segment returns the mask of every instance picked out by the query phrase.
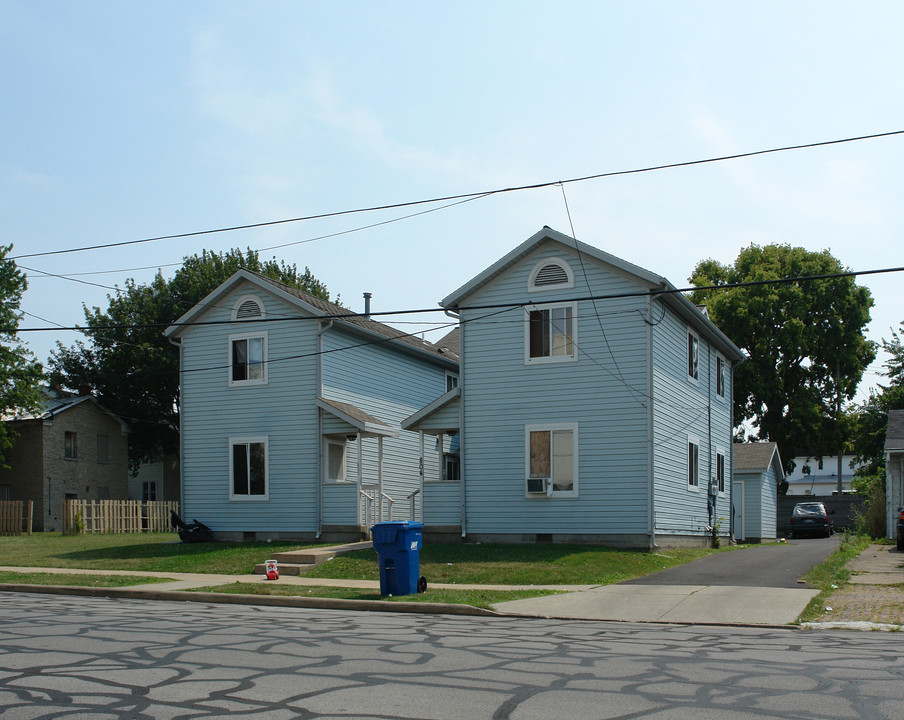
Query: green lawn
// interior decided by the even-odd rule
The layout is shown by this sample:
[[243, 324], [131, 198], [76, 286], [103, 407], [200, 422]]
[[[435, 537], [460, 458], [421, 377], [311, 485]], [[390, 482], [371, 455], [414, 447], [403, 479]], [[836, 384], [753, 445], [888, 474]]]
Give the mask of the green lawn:
[[36, 585], [84, 586], [99, 587], [122, 587], [163, 582], [168, 582], [170, 578], [124, 575], [92, 575], [69, 573], [24, 573], [8, 571], [0, 571], [0, 583]]
[[223, 542], [182, 544], [175, 533], [104, 534], [62, 535], [58, 533], [37, 533], [30, 536], [13, 536], [0, 538], [0, 566], [105, 569], [144, 571], [244, 574], [252, 573], [255, 564], [263, 562], [272, 553], [306, 547], [303, 543], [272, 542], [227, 543]]

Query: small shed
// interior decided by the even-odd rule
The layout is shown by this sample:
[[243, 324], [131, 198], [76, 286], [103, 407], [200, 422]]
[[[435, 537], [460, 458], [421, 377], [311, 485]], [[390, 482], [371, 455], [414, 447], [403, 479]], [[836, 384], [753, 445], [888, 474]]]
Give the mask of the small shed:
[[785, 477], [776, 442], [760, 442], [756, 443], [735, 443], [733, 447], [733, 497], [734, 535], [739, 542], [762, 542], [776, 539], [777, 511], [777, 484]]
[[896, 523], [899, 510], [904, 504], [904, 410], [898, 410], [888, 411], [888, 424], [884, 449], [886, 460], [887, 533], [889, 538], [894, 538], [896, 534]]

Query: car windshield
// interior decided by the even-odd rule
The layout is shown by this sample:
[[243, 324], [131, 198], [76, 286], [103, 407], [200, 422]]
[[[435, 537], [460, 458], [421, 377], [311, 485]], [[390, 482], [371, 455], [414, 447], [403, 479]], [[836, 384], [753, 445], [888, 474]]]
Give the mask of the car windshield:
[[794, 507], [793, 514], [798, 516], [803, 515], [817, 515], [822, 516], [826, 514], [826, 511], [823, 505], [818, 503], [807, 503], [803, 504], [799, 504]]

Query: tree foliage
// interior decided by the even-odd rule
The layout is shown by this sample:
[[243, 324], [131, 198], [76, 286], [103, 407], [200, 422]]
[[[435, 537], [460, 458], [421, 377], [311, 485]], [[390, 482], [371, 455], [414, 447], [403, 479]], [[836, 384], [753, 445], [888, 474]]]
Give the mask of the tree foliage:
[[721, 290], [720, 286], [836, 274], [847, 271], [828, 251], [814, 252], [786, 245], [751, 246], [742, 250], [733, 265], [723, 265], [711, 259], [698, 263], [690, 280], [698, 289], [691, 295], [694, 302], [706, 305], [711, 319], [750, 358], [734, 370], [734, 413], [736, 424], [746, 423], [754, 429], [751, 439], [776, 441], [791, 468], [794, 454], [836, 454], [848, 431], [836, 410], [836, 400], [851, 400], [866, 368], [875, 356], [875, 346], [863, 336], [873, 302], [869, 289], [857, 285], [852, 277], [842, 277], [740, 286]]
[[324, 299], [330, 299], [327, 289], [307, 268], [300, 274], [294, 266], [273, 260], [261, 261], [256, 251], [235, 249], [225, 253], [204, 252], [186, 258], [180, 269], [168, 280], [159, 272], [149, 284], [139, 284], [130, 278], [116, 295], [108, 295], [109, 304], [106, 310], [85, 307], [87, 341], [78, 341], [69, 348], [58, 343], [49, 360], [51, 383], [73, 391], [87, 389], [94, 392], [102, 405], [130, 423], [130, 465], [133, 471], [144, 461], [152, 461], [177, 450], [179, 434], [179, 404], [178, 349], [163, 336], [164, 330], [238, 270], [245, 268]]
[[[0, 413], [5, 417], [37, 411], [40, 407], [40, 383], [43, 375], [41, 366], [18, 339], [17, 332], [22, 315], [20, 309], [21, 298], [27, 287], [27, 280], [14, 261], [8, 258], [12, 245], [0, 246]], [[0, 451], [5, 451], [13, 445], [14, 431], [7, 423], [0, 423]]]

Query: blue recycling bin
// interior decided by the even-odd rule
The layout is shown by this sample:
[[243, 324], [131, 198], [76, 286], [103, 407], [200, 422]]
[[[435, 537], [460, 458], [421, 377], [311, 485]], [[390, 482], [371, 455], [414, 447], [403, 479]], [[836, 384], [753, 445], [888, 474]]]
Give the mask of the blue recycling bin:
[[378, 555], [381, 596], [414, 594], [426, 591], [426, 580], [420, 577], [419, 568], [419, 551], [422, 546], [422, 535], [423, 523], [410, 521], [377, 522], [371, 529], [374, 548]]

